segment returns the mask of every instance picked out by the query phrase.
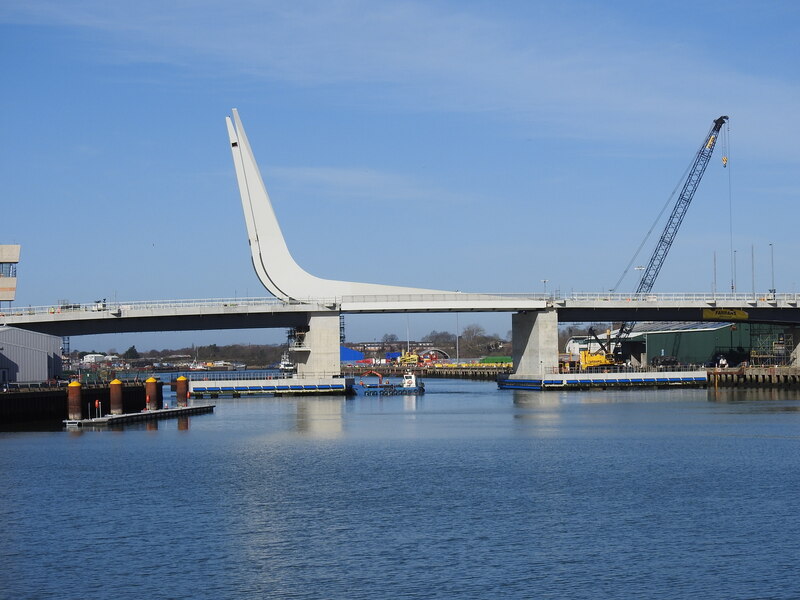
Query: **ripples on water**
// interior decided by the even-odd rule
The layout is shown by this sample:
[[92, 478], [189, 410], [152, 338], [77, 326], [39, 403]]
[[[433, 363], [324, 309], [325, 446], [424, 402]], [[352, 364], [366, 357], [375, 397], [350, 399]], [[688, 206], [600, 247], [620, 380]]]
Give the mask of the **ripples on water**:
[[218, 401], [216, 414], [192, 417], [187, 426], [171, 420], [114, 432], [0, 433], [0, 598], [34, 598], [788, 598], [800, 598], [798, 492], [800, 488], [800, 402], [790, 393], [709, 396], [705, 390], [571, 393], [497, 391], [493, 384], [430, 380], [425, 397], [350, 400], [250, 398]]

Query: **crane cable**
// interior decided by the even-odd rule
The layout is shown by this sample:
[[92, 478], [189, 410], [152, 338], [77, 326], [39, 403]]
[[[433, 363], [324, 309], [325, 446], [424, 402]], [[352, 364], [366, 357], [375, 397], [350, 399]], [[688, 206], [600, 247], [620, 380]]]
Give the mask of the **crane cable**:
[[648, 241], [652, 233], [661, 220], [665, 212], [672, 202], [678, 190], [687, 178], [688, 173], [694, 163], [690, 163], [678, 181], [675, 187], [659, 213], [649, 229], [612, 290], [612, 293], [615, 293], [628, 273], [643, 248]]
[[[736, 288], [735, 257], [733, 237], [733, 218], [732, 195], [732, 170], [728, 168], [728, 193], [729, 215], [729, 237], [730, 251], [731, 273], [731, 292], [735, 294]], [[723, 167], [728, 167], [730, 147], [730, 120], [723, 131], [723, 137], [722, 141], [723, 145]]]
[[[675, 187], [640, 244], [611, 291], [611, 293], [615, 293], [630, 270], [635, 261], [652, 234], [655, 228], [661, 220], [665, 212], [670, 205], [678, 190], [685, 181], [694, 162], [691, 162], [679, 179]], [[726, 128], [721, 130], [720, 141], [722, 145], [722, 163], [724, 168], [728, 167], [729, 147], [729, 136], [730, 126], [729, 121], [726, 124]], [[734, 273], [733, 235], [732, 213], [731, 170], [728, 168], [729, 188], [730, 240], [731, 252], [731, 272]], [[732, 275], [732, 292], [735, 287], [735, 275]]]

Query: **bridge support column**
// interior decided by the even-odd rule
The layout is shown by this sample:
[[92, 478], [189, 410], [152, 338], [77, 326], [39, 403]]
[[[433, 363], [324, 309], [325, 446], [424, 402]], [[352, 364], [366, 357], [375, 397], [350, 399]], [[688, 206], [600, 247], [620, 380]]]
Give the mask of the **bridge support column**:
[[792, 336], [792, 342], [795, 346], [791, 353], [790, 360], [790, 366], [795, 367], [800, 366], [800, 327], [794, 326], [796, 327], [787, 328], [787, 333]]
[[340, 375], [340, 343], [339, 312], [327, 312], [323, 313], [309, 313], [307, 329], [301, 342], [294, 350], [291, 359], [296, 364], [298, 377], [328, 377]]
[[532, 378], [540, 378], [545, 375], [558, 372], [558, 320], [556, 308], [538, 312], [529, 311], [512, 314], [512, 350], [514, 369], [511, 379]]

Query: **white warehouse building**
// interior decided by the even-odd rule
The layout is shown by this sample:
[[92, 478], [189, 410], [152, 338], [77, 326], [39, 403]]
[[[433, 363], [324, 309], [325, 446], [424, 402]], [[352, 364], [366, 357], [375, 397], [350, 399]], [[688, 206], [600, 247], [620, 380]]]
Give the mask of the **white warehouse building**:
[[58, 337], [7, 326], [0, 326], [0, 388], [10, 382], [40, 382], [56, 378], [62, 373], [62, 339]]

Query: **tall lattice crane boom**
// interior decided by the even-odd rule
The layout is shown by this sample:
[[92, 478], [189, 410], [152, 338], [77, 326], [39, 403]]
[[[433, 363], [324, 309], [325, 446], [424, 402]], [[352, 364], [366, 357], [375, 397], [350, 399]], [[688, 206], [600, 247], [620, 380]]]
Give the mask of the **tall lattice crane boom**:
[[721, 128], [728, 119], [728, 116], [722, 116], [715, 120], [689, 171], [688, 176], [663, 232], [637, 287], [636, 294], [649, 293], [652, 289], [666, 257], [669, 251], [712, 155]]
[[[722, 116], [715, 120], [696, 156], [690, 168], [685, 182], [662, 234], [638, 284], [635, 295], [639, 297], [652, 291], [656, 280], [674, 240], [712, 155], [720, 130], [728, 120], [728, 116]], [[620, 349], [620, 341], [628, 336], [635, 323], [622, 323], [617, 338], [617, 349]]]

